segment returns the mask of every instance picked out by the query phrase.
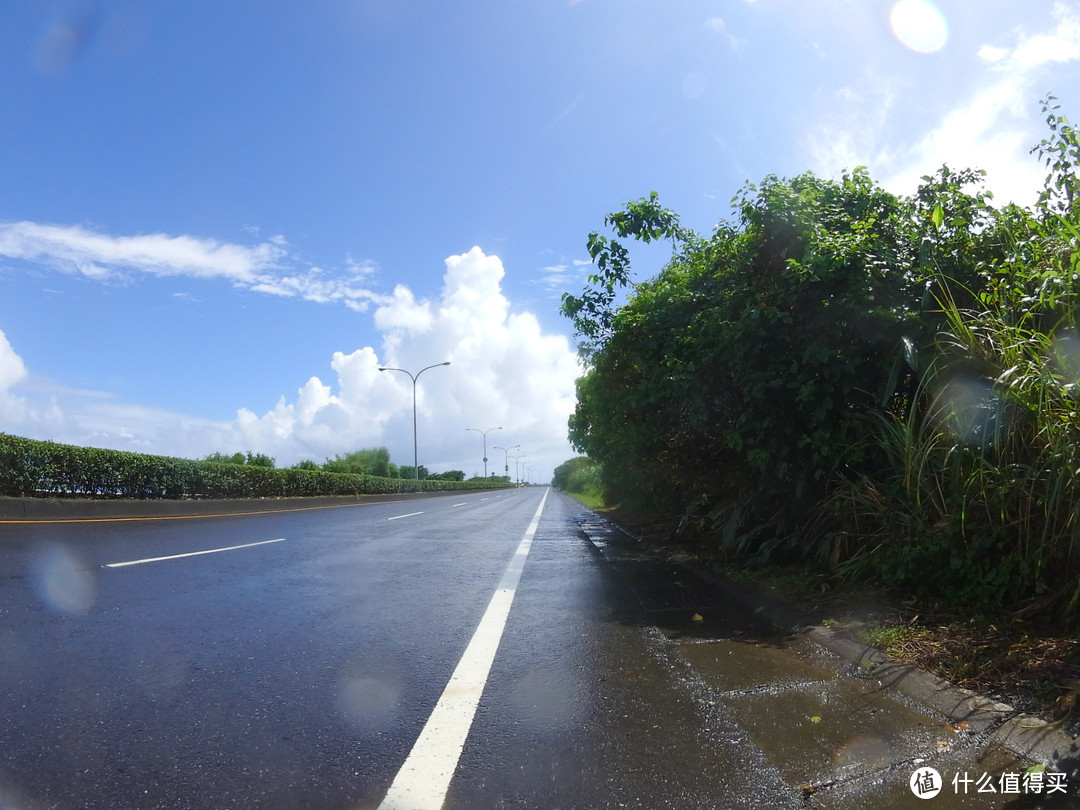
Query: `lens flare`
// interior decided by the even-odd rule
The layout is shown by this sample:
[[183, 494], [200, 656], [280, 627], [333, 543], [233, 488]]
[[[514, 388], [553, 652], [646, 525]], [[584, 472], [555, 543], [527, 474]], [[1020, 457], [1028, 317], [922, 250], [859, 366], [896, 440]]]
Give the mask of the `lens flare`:
[[371, 728], [380, 728], [391, 722], [401, 693], [401, 686], [385, 678], [345, 674], [338, 683], [337, 708], [342, 717], [355, 726]]
[[934, 4], [926, 0], [900, 0], [893, 8], [889, 19], [894, 34], [903, 45], [917, 52], [929, 54], [941, 50], [946, 44], [948, 37], [948, 26], [944, 17]]
[[939, 391], [935, 400], [935, 409], [938, 416], [957, 439], [969, 447], [987, 450], [1003, 441], [1009, 429], [1009, 415], [1005, 400], [997, 390], [992, 379], [961, 373], [950, 378]]
[[47, 545], [40, 549], [33, 558], [31, 569], [31, 581], [37, 594], [50, 608], [65, 614], [85, 614], [92, 608], [97, 596], [97, 583], [93, 571], [73, 550], [61, 545]]
[[1055, 337], [1053, 345], [1053, 358], [1064, 379], [1065, 383], [1074, 386], [1080, 382], [1080, 336], [1073, 332], [1067, 331]]

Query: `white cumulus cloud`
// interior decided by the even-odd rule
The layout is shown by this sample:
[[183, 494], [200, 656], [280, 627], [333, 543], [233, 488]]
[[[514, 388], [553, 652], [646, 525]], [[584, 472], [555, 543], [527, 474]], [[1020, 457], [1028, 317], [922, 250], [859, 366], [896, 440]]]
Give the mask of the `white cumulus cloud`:
[[380, 365], [401, 368], [415, 374], [426, 366], [449, 361], [451, 366], [432, 368], [419, 375], [416, 389], [420, 462], [431, 469], [464, 468], [469, 475], [482, 469], [480, 437], [466, 429], [503, 428], [488, 434], [489, 472], [501, 470], [505, 460], [493, 447], [521, 444], [521, 451], [547, 473], [572, 453], [566, 442], [567, 420], [575, 404], [574, 382], [580, 373], [577, 357], [565, 336], [544, 334], [534, 314], [514, 311], [500, 288], [505, 269], [499, 259], [476, 248], [447, 259], [442, 292], [438, 301], [418, 301], [404, 285], [374, 312], [375, 323], [383, 334], [382, 361], [373, 347], [335, 353], [330, 366], [337, 379], [328, 383], [314, 376], [298, 389], [293, 402], [283, 398], [260, 417], [245, 408], [234, 426], [241, 446], [254, 446], [281, 458], [322, 457], [374, 444], [388, 445], [397, 463], [412, 464], [412, 381], [406, 373], [378, 370]]
[[24, 379], [27, 373], [25, 365], [21, 357], [15, 352], [3, 331], [0, 331], [0, 393], [5, 392]]
[[420, 374], [416, 391], [420, 463], [435, 471], [461, 468], [469, 475], [483, 471], [481, 438], [467, 428], [502, 428], [488, 433], [488, 472], [502, 472], [504, 453], [493, 448], [516, 445], [545, 480], [555, 466], [574, 454], [567, 442], [567, 420], [575, 405], [575, 381], [580, 372], [577, 356], [565, 335], [545, 334], [533, 313], [515, 311], [500, 287], [505, 271], [499, 258], [477, 248], [446, 259], [442, 290], [436, 300], [420, 300], [403, 284], [381, 299], [371, 316], [381, 335], [381, 346], [347, 347], [331, 354], [327, 379], [314, 374], [270, 407], [244, 403], [232, 421], [218, 421], [122, 401], [109, 393], [73, 390], [55, 382], [36, 378], [0, 332], [0, 431], [70, 443], [196, 458], [215, 451], [255, 451], [274, 456], [283, 467], [305, 458], [319, 462], [336, 454], [373, 446], [388, 446], [396, 464], [413, 463], [413, 383], [404, 372], [378, 370], [382, 365], [416, 372], [428, 365], [451, 362]]

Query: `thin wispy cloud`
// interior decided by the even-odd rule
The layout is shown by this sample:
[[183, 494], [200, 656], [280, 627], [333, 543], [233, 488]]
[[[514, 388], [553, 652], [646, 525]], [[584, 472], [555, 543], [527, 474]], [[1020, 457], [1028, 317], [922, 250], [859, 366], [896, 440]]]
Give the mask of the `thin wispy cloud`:
[[550, 265], [540, 268], [538, 277], [530, 283], [544, 287], [553, 297], [561, 297], [562, 293], [569, 291], [576, 292], [582, 284], [586, 273], [582, 269], [591, 266], [592, 262], [588, 260], [569, 260], [563, 259], [559, 263]]
[[981, 49], [979, 54], [983, 59], [994, 63], [997, 69], [1012, 76], [1022, 75], [1048, 64], [1063, 63], [1080, 59], [1080, 16], [1074, 6], [1059, 1], [1054, 7], [1055, 27], [1051, 31], [1020, 35], [1015, 45], [1011, 47], [988, 44]]
[[747, 44], [746, 40], [740, 39], [731, 32], [728, 25], [724, 19], [719, 17], [712, 17], [705, 22], [705, 29], [721, 37], [732, 51], [739, 51], [741, 47]]
[[1039, 165], [1030, 155], [1030, 147], [1041, 138], [1037, 105], [1040, 94], [1046, 92], [1047, 67], [1080, 60], [1080, 12], [1066, 3], [1056, 3], [1053, 28], [1039, 32], [1011, 32], [1011, 41], [986, 43], [971, 57], [979, 66], [992, 68], [977, 74], [981, 76], [932, 127], [905, 144], [894, 137], [899, 115], [904, 115], [895, 86], [877, 75], [869, 75], [833, 94], [826, 117], [809, 129], [803, 142], [815, 172], [833, 176], [861, 165], [869, 167], [876, 178], [896, 193], [913, 193], [922, 177], [946, 163], [954, 168], [973, 168], [986, 170], [988, 183], [1000, 202], [1032, 203], [1043, 179]]
[[35, 262], [65, 272], [74, 272], [99, 280], [124, 278], [132, 271], [161, 275], [183, 275], [201, 278], [222, 278], [241, 284], [255, 283], [260, 273], [275, 268], [288, 255], [282, 240], [272, 240], [251, 247], [186, 236], [170, 236], [163, 234], [116, 236], [95, 232], [81, 226], [66, 226], [22, 221], [0, 224], [0, 255]]
[[581, 92], [560, 110], [555, 117], [543, 130], [542, 135], [546, 136], [562, 124], [565, 120], [569, 118], [584, 100], [586, 96], [586, 92]]
[[945, 162], [956, 167], [980, 168], [987, 172], [989, 185], [1000, 200], [1027, 204], [1033, 201], [1042, 182], [1043, 172], [1029, 150], [1043, 135], [1037, 127], [1041, 120], [1036, 114], [1038, 97], [1047, 90], [1041, 85], [1050, 78], [1045, 74], [1047, 66], [1080, 60], [1080, 15], [1074, 7], [1058, 2], [1054, 10], [1055, 26], [1049, 31], [1019, 35], [1013, 44], [1004, 46], [992, 44], [979, 50], [978, 59], [991, 62], [993, 80], [975, 91], [966, 102], [959, 105], [917, 143], [903, 166], [894, 172], [890, 184], [906, 192], [913, 191], [921, 175]]
[[306, 266], [293, 256], [284, 237], [275, 236], [254, 245], [244, 245], [185, 235], [156, 234], [123, 236], [100, 233], [78, 225], [69, 226], [21, 221], [0, 224], [0, 256], [34, 263], [64, 273], [74, 273], [96, 281], [128, 282], [140, 275], [167, 277], [188, 277], [203, 280], [222, 280], [254, 292], [324, 303], [340, 303], [359, 312], [366, 309], [369, 303], [383, 298], [361, 282], [373, 273], [372, 267], [348, 258], [343, 272], [332, 273], [313, 266]]

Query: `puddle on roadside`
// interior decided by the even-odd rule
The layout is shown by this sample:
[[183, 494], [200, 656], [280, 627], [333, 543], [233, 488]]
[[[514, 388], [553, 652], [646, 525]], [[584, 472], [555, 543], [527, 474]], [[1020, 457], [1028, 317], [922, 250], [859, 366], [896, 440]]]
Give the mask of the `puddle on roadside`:
[[806, 652], [795, 652], [787, 639], [754, 636], [723, 639], [708, 643], [677, 643], [677, 648], [710, 688], [722, 692], [750, 689], [767, 685], [779, 686], [826, 680], [836, 677], [836, 670], [823, 665], [817, 666], [805, 658]]
[[885, 768], [891, 763], [926, 756], [948, 742], [949, 732], [943, 724], [894, 700], [886, 693], [864, 682], [853, 680], [815, 681], [790, 687], [777, 686], [750, 693], [725, 693], [722, 698], [737, 721], [770, 761], [794, 784], [818, 784], [860, 775], [868, 769]]
[[710, 602], [698, 601], [681, 602], [668, 598], [668, 591], [662, 591], [648, 601], [646, 609], [650, 622], [654, 623], [666, 637], [674, 641], [756, 638], [765, 639], [780, 637], [774, 625], [761, 614], [750, 613], [738, 605], [714, 599]]

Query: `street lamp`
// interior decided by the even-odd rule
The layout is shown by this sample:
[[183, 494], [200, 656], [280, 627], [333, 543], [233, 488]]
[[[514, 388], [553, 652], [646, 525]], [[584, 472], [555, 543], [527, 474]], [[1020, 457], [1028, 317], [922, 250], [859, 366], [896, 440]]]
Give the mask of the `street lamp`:
[[508, 454], [509, 450], [520, 449], [520, 444], [508, 447], [493, 447], [493, 449], [504, 449], [504, 472], [508, 482], [509, 482], [509, 477]]
[[524, 462], [520, 462], [520, 458], [527, 458], [523, 453], [522, 455], [512, 456], [508, 456], [515, 459], [515, 471], [516, 483], [520, 484], [520, 469], [519, 465]]
[[487, 457], [486, 434], [493, 430], [501, 430], [501, 427], [494, 427], [485, 431], [483, 430], [472, 428], [467, 428], [466, 431], [472, 431], [481, 432], [483, 437], [484, 445], [483, 461], [484, 463], [484, 478], [487, 479], [487, 463], [488, 459]]
[[418, 450], [417, 437], [417, 416], [416, 393], [416, 386], [418, 377], [425, 371], [432, 368], [440, 366], [450, 366], [450, 361], [431, 365], [422, 369], [414, 375], [410, 372], [404, 369], [391, 367], [378, 367], [379, 372], [388, 371], [399, 371], [405, 373], [411, 378], [413, 385], [413, 415], [414, 437], [414, 477], [419, 480]]

